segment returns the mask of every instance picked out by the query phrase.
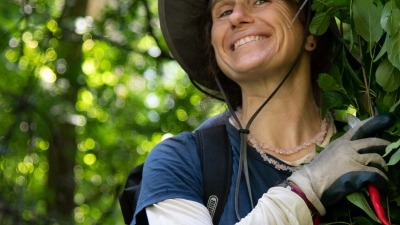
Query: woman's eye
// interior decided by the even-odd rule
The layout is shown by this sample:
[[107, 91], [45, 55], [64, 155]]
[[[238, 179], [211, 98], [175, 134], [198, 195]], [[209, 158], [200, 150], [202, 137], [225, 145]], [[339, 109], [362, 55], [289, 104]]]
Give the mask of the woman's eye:
[[219, 16], [221, 18], [222, 17], [229, 16], [232, 12], [232, 10], [226, 10], [222, 12]]
[[217, 3], [213, 10], [213, 15], [215, 15], [215, 18], [221, 18], [231, 15], [233, 11], [233, 6], [229, 4], [219, 4]]
[[254, 5], [259, 5], [269, 2], [268, 0], [256, 0], [254, 3]]

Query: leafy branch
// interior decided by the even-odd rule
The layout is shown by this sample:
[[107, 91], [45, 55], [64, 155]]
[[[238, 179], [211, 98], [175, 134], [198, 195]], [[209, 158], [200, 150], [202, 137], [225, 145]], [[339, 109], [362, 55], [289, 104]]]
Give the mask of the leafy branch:
[[[336, 119], [346, 123], [346, 115], [350, 113], [360, 118], [367, 118], [378, 113], [383, 114], [389, 113], [395, 116], [396, 122], [392, 127], [385, 131], [382, 137], [392, 142], [387, 148], [384, 157], [389, 168], [389, 190], [387, 194], [386, 209], [388, 216], [393, 224], [400, 224], [400, 148], [400, 22], [400, 0], [314, 0], [312, 7], [315, 13], [310, 25], [310, 32], [316, 35], [321, 35], [328, 31], [332, 20], [335, 19], [340, 28], [338, 40], [343, 52], [335, 59], [333, 68], [327, 73], [319, 74], [318, 83], [323, 92], [321, 108], [323, 113], [334, 112]], [[378, 222], [365, 197], [367, 192], [348, 196], [348, 200], [358, 208], [361, 208], [364, 213], [359, 217], [351, 211], [343, 212], [339, 210], [336, 214], [338, 219], [333, 222], [337, 225], [339, 221], [350, 224], [374, 224]], [[339, 132], [344, 132], [347, 126], [339, 128]], [[352, 61], [358, 62], [356, 66]]]

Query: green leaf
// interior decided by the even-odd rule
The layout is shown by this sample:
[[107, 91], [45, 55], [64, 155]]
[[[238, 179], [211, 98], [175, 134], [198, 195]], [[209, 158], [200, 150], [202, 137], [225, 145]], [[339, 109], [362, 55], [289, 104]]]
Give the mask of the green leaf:
[[390, 22], [390, 27], [393, 35], [394, 34], [396, 33], [399, 32], [400, 28], [400, 9], [398, 8], [394, 8], [392, 12], [392, 14]]
[[342, 83], [342, 79], [343, 75], [340, 70], [338, 66], [336, 65], [334, 65], [329, 69], [328, 74], [332, 76], [341, 87], [343, 86]]
[[324, 11], [327, 5], [326, 6], [325, 1], [319, 0], [315, 0], [314, 2], [313, 0], [312, 6], [312, 10], [318, 12]]
[[393, 35], [397, 33], [399, 31], [400, 27], [400, 22], [399, 24], [400, 18], [400, 9], [396, 7], [396, 5], [394, 1], [390, 1], [385, 4], [385, 5], [383, 9], [381, 18], [381, 22], [380, 22], [382, 27], [389, 35]]
[[388, 163], [387, 164], [388, 166], [395, 165], [400, 161], [400, 139], [396, 142], [394, 142], [390, 144], [386, 147], [384, 156], [386, 156], [390, 154], [392, 154], [393, 151], [396, 151], [391, 157]]
[[[359, 73], [354, 70], [353, 65], [351, 65], [344, 51], [343, 50], [342, 57], [343, 63], [345, 67], [345, 71], [349, 74], [347, 75], [351, 77], [349, 78], [354, 81], [357, 85], [362, 86], [364, 85], [364, 82], [360, 79], [359, 74]], [[356, 58], [359, 56], [357, 55], [354, 57]]]
[[315, 151], [318, 153], [321, 153], [325, 148], [318, 145], [314, 146], [316, 147]]
[[377, 95], [374, 101], [377, 108], [378, 112], [382, 113], [386, 113], [390, 112], [391, 107], [395, 104], [399, 96], [398, 97], [398, 93], [394, 92], [383, 92], [383, 91]]
[[392, 5], [393, 2], [391, 1], [386, 3], [383, 9], [381, 18], [381, 22], [380, 22], [383, 29], [390, 34], [391, 34], [391, 30], [389, 25], [390, 17], [391, 17]]
[[387, 164], [388, 166], [395, 165], [400, 161], [400, 149], [397, 149], [397, 150], [392, 156]]
[[400, 100], [394, 104], [390, 109], [390, 112], [395, 112], [396, 110], [400, 105]]
[[341, 89], [341, 87], [333, 77], [328, 74], [324, 73], [320, 74], [317, 81], [319, 85], [319, 87], [323, 90], [328, 92], [329, 91], [340, 91]]
[[326, 11], [326, 9], [331, 8], [340, 8], [347, 7], [350, 5], [350, 1], [348, 0], [314, 0], [312, 6], [312, 10], [314, 10], [318, 12], [322, 11]]
[[387, 48], [388, 58], [391, 63], [398, 69], [400, 70], [400, 32], [397, 32], [396, 35], [390, 37], [387, 41]]
[[309, 29], [311, 33], [318, 36], [324, 34], [327, 30], [330, 24], [331, 15], [327, 12], [318, 12], [313, 18], [310, 24], [310, 28]]
[[337, 108], [344, 108], [345, 106], [345, 102], [343, 97], [340, 93], [336, 92], [324, 92], [322, 96], [322, 100], [321, 109], [322, 115], [326, 115], [327, 114], [329, 110]]
[[389, 35], [387, 35], [384, 43], [381, 47], [379, 53], [374, 57], [373, 61], [376, 62], [386, 53], [387, 53], [387, 43], [389, 39]]
[[355, 217], [353, 223], [351, 224], [356, 225], [373, 225], [375, 224], [371, 222], [371, 221], [364, 217]]
[[353, 16], [355, 27], [356, 33], [368, 42], [373, 43], [377, 42], [383, 34], [383, 30], [380, 24], [380, 20], [383, 7], [381, 4], [375, 5], [373, 0], [353, 0]]
[[365, 196], [360, 192], [356, 192], [346, 196], [349, 201], [361, 209], [365, 212], [366, 212], [368, 216], [372, 219], [377, 222], [379, 222], [379, 219], [378, 219], [365, 198]]
[[390, 144], [386, 147], [384, 157], [391, 153], [394, 150], [400, 147], [400, 140], [397, 140], [399, 141]]
[[394, 91], [398, 89], [400, 85], [400, 71], [395, 68], [388, 60], [385, 60], [381, 62], [376, 71], [376, 80], [377, 82], [385, 91], [390, 92]]
[[352, 1], [346, 0], [333, 0], [329, 2], [332, 3], [328, 6], [341, 8], [344, 7], [348, 7], [350, 6], [350, 2]]

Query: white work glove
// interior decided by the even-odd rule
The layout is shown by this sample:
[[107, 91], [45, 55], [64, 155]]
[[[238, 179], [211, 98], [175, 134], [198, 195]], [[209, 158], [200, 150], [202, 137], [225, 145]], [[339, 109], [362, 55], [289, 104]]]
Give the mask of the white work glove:
[[392, 116], [387, 115], [381, 115], [362, 121], [342, 136], [331, 143], [320, 153], [314, 161], [295, 172], [287, 180], [298, 186], [321, 215], [325, 214], [325, 206], [328, 206], [338, 201], [345, 196], [358, 190], [370, 182], [381, 189], [386, 188], [387, 182], [387, 177], [384, 172], [386, 164], [384, 160], [380, 154], [384, 153], [385, 149], [389, 142], [378, 138], [370, 138], [374, 135], [390, 126], [393, 122]]

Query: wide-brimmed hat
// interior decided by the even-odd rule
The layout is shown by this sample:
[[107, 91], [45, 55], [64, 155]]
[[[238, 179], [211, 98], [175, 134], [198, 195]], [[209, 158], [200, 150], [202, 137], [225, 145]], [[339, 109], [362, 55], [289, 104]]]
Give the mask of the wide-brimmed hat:
[[[207, 52], [206, 45], [205, 35], [206, 29], [200, 26], [205, 26], [204, 17], [211, 16], [208, 6], [210, 0], [159, 0], [159, 16], [161, 29], [166, 42], [172, 55], [188, 75], [194, 85], [202, 91], [214, 97], [220, 92], [213, 75], [209, 74], [211, 71], [206, 69], [210, 67], [210, 52]], [[307, 1], [311, 4], [312, 0]], [[334, 36], [338, 35], [336, 31]], [[335, 24], [334, 19], [332, 24]]]

